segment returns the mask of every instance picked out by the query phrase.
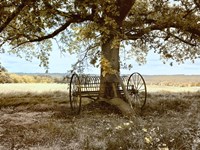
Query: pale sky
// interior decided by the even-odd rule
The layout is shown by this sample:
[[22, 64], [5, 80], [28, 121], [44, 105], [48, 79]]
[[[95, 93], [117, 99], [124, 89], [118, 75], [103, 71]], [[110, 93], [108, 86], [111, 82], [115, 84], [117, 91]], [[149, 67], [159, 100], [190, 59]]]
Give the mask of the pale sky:
[[[130, 74], [134, 72], [138, 72], [144, 75], [172, 75], [176, 74], [195, 75], [200, 75], [200, 59], [197, 59], [194, 64], [192, 62], [188, 61], [181, 65], [175, 64], [171, 67], [168, 62], [168, 64], [163, 64], [158, 54], [150, 53], [149, 53], [147, 57], [147, 63], [143, 65], [139, 66], [134, 60], [131, 60], [131, 65], [132, 63], [133, 67], [131, 70], [121, 70], [122, 75], [123, 74]], [[45, 73], [45, 72], [44, 68], [40, 67], [39, 66], [39, 61], [37, 60], [33, 60], [32, 62], [28, 62], [23, 59], [17, 57], [13, 55], [4, 54], [0, 54], [0, 61], [5, 68], [10, 72], [21, 73]], [[65, 54], [65, 56], [61, 55], [59, 51], [56, 51], [56, 49], [54, 49], [51, 56], [50, 55], [49, 73], [65, 73], [69, 70], [71, 70], [71, 64], [75, 62], [77, 60], [76, 56], [72, 56], [69, 54]], [[86, 69], [85, 68], [85, 73], [99, 74], [99, 72], [100, 72], [98, 68], [91, 67]]]

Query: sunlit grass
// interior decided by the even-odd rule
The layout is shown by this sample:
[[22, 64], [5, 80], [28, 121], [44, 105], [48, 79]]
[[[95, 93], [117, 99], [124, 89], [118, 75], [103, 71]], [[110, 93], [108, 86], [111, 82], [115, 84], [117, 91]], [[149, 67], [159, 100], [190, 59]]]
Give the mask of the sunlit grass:
[[200, 91], [200, 86], [186, 86], [182, 87], [176, 86], [171, 86], [155, 85], [147, 85], [147, 91], [151, 93], [152, 92], [165, 92], [163, 93], [172, 92], [178, 93], [183, 92], [196, 92]]
[[[6, 94], [13, 93], [11, 94], [18, 93], [27, 93], [25, 92], [34, 93], [38, 93], [49, 92], [49, 93], [57, 91], [64, 92], [69, 92], [69, 84], [65, 84], [49, 83], [21, 83], [13, 84], [9, 83], [11, 84], [0, 84], [0, 94]], [[165, 93], [170, 92], [178, 92], [176, 93], [185, 92], [195, 92], [200, 91], [200, 86], [196, 87], [195, 86], [191, 87], [183, 87], [169, 86], [151, 85], [147, 85], [147, 90], [149, 93], [154, 92], [161, 92], [161, 91]]]
[[64, 84], [50, 83], [18, 83], [16, 84], [11, 83], [7, 84], [0, 84], [0, 93], [5, 94], [23, 93], [29, 92], [30, 93], [42, 93], [47, 92], [45, 93], [49, 92], [49, 93], [57, 91], [63, 92], [67, 92], [69, 91], [69, 87], [68, 84]]

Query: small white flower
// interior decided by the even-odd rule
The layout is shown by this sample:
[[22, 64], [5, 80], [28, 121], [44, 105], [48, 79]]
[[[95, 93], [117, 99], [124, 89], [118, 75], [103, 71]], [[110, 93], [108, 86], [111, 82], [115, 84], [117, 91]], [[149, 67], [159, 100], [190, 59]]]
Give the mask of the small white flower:
[[169, 148], [167, 147], [161, 147], [163, 148], [159, 147], [158, 146], [158, 150], [169, 150]]
[[129, 126], [131, 124], [127, 122], [128, 123], [124, 123], [123, 122], [124, 126]]
[[145, 137], [145, 141], [147, 144], [151, 143], [151, 137]]
[[169, 150], [169, 147], [168, 149], [167, 144], [163, 143], [164, 144], [159, 144], [158, 149], [159, 150]]
[[175, 139], [171, 139], [170, 142], [173, 142], [174, 140]]
[[160, 142], [160, 139], [158, 138], [155, 139], [156, 142]]
[[132, 134], [134, 137], [136, 135], [133, 131]]
[[142, 131], [147, 132], [147, 129], [145, 128], [143, 128]]
[[121, 126], [117, 126], [117, 127], [114, 128], [118, 130], [122, 129], [122, 127]]
[[199, 144], [200, 142], [200, 138], [197, 138], [193, 140], [193, 143]]

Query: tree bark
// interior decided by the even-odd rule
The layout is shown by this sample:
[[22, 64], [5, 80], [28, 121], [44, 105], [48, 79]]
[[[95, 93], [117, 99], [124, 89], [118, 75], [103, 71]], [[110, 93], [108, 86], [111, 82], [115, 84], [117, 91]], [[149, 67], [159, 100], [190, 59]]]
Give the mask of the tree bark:
[[121, 92], [119, 89], [120, 84], [124, 84], [120, 82], [119, 77], [120, 68], [119, 47], [120, 43], [115, 47], [113, 49], [112, 45], [113, 39], [112, 37], [109, 41], [102, 45], [102, 56], [108, 60], [109, 61], [112, 68], [110, 69], [115, 70], [115, 73], [107, 73], [104, 77], [103, 74], [103, 67], [101, 67], [100, 86], [100, 99], [102, 99], [106, 102], [118, 108], [124, 116], [126, 116], [130, 117], [134, 116], [135, 112], [128, 100], [126, 101], [125, 102], [123, 98], [122, 100]]
[[[118, 97], [120, 96], [118, 90], [119, 81], [117, 79], [115, 74], [109, 73], [107, 73], [104, 77], [103, 74], [103, 67], [101, 67], [101, 74], [100, 79], [101, 77], [100, 90], [100, 97], [111, 99], [110, 98]], [[111, 66], [111, 69], [117, 71], [115, 72], [119, 73], [120, 66], [119, 65], [119, 45], [115, 47], [112, 47], [113, 39], [114, 38], [110, 38], [107, 42], [102, 45], [102, 57], [103, 57], [108, 60]]]

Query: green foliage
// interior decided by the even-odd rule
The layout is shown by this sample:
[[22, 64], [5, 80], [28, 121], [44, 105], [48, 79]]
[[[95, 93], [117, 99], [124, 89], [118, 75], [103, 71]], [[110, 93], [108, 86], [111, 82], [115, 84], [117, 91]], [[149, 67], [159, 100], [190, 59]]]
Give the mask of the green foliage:
[[41, 65], [48, 70], [48, 61], [49, 54], [52, 48], [51, 40], [56, 40], [62, 52], [79, 53], [81, 56], [78, 61], [88, 60], [86, 64], [90, 62], [94, 63], [95, 53], [101, 50], [103, 44], [108, 43], [111, 37], [114, 39], [109, 50], [114, 48], [118, 48], [126, 43], [130, 48], [126, 48], [127, 57], [134, 57], [140, 63], [145, 63], [145, 58], [148, 52], [152, 49], [161, 56], [164, 61], [169, 60], [181, 63], [188, 59], [194, 60], [200, 58], [200, 10], [198, 1], [182, 0], [175, 1], [157, 0], [113, 0], [101, 0], [97, 1], [93, 0], [77, 0], [73, 1], [67, 0], [66, 1], [60, 0], [55, 1], [51, 0], [28, 1], [24, 0], [3, 1], [0, 5], [1, 16], [0, 17], [0, 53], [6, 52], [15, 54], [20, 57], [25, 57], [28, 61], [35, 57], [41, 60]]

